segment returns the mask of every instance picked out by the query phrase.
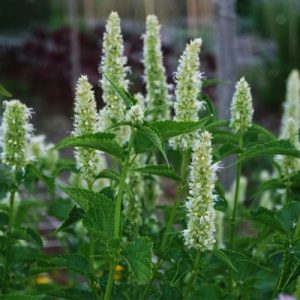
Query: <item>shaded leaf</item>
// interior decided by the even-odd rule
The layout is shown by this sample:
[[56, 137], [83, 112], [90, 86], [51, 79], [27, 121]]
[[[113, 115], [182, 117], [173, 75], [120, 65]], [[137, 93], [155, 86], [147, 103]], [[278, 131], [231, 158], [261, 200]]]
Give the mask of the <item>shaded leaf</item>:
[[181, 180], [179, 176], [177, 176], [175, 172], [167, 165], [146, 165], [146, 166], [138, 168], [130, 169], [133, 171], [140, 172], [146, 174], [156, 175], [172, 179], [176, 181], [180, 181]]
[[74, 206], [70, 212], [68, 216], [61, 225], [56, 231], [62, 231], [64, 230], [70, 226], [77, 223], [78, 221], [82, 219], [84, 215], [84, 211], [82, 209], [75, 206]]
[[194, 132], [204, 127], [204, 125], [212, 118], [209, 116], [204, 118], [197, 122], [181, 122], [173, 120], [157, 121], [156, 121], [149, 123], [152, 127], [153, 127], [158, 131], [161, 138], [161, 139], [165, 141], [173, 137], [180, 135]]
[[111, 199], [102, 194], [98, 194], [97, 198], [90, 207], [85, 216], [83, 220], [83, 225], [89, 230], [91, 230], [96, 233], [104, 233], [108, 237], [113, 236], [114, 224], [114, 212], [115, 208], [114, 204]]
[[122, 87], [118, 87], [109, 77], [104, 74], [103, 74], [106, 80], [110, 83], [117, 94], [123, 99], [127, 109], [134, 105], [134, 104], [138, 103], [138, 100], [137, 100], [128, 92], [123, 88]]
[[216, 249], [212, 251], [212, 254], [218, 258], [222, 261], [230, 268], [236, 272], [238, 272], [237, 268], [234, 265], [229, 257], [224, 251], [217, 249]]
[[12, 98], [12, 94], [2, 85], [0, 83], [0, 96], [6, 97], [8, 98]]
[[138, 284], [144, 284], [150, 281], [152, 274], [152, 265], [151, 261], [152, 253], [152, 243], [150, 239], [146, 237], [139, 237], [134, 241], [128, 244], [128, 245], [124, 252], [124, 256], [134, 277]]
[[80, 147], [91, 148], [105, 152], [117, 158], [124, 159], [124, 153], [122, 148], [114, 139], [115, 134], [109, 133], [105, 133], [99, 132], [92, 134], [88, 134], [75, 137], [66, 137], [55, 146], [55, 149], [61, 149], [73, 147]]

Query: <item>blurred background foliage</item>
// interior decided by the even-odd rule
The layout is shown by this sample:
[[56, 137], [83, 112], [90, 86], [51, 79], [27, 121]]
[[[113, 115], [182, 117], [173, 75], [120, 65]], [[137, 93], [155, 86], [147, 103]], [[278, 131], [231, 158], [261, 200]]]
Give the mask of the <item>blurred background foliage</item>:
[[[129, 59], [129, 64], [132, 70], [131, 79], [135, 83], [130, 87], [133, 92], [144, 91], [142, 79], [143, 67], [141, 62], [142, 54], [142, 41], [140, 37], [144, 31], [145, 14], [156, 13], [162, 25], [163, 50], [170, 84], [176, 67], [178, 59], [188, 39], [200, 35], [204, 40], [202, 58], [202, 69], [206, 77], [217, 78], [216, 40], [215, 27], [216, 19], [215, 4], [224, 0], [90, 0], [1, 0], [0, 19], [0, 82], [14, 97], [19, 98], [35, 108], [36, 112], [35, 122], [38, 129], [47, 133], [52, 139], [57, 140], [69, 130], [71, 125], [69, 118], [71, 114], [74, 82], [80, 73], [86, 73], [94, 86], [99, 106], [101, 106], [101, 92], [98, 86], [99, 75], [97, 71], [101, 53], [101, 41], [104, 29], [104, 23], [110, 11], [115, 10], [121, 15], [125, 44], [125, 52]], [[289, 72], [300, 65], [300, 0], [236, 0], [234, 18], [236, 29], [236, 66], [234, 78], [244, 75], [252, 84], [256, 110], [255, 118], [260, 123], [276, 132], [278, 128], [285, 92], [286, 79]], [[216, 103], [220, 101], [213, 86], [206, 90]]]

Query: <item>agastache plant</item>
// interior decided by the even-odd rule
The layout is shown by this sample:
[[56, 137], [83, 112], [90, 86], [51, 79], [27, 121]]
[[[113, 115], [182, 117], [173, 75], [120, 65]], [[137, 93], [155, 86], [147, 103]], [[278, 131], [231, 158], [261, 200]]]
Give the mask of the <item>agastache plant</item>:
[[187, 247], [197, 250], [194, 268], [194, 272], [186, 289], [184, 299], [188, 299], [189, 294], [198, 270], [202, 253], [208, 250], [212, 250], [216, 242], [215, 231], [216, 233], [216, 214], [214, 208], [214, 204], [215, 194], [214, 196], [215, 185], [217, 178], [216, 173], [219, 167], [218, 163], [214, 164], [212, 156], [212, 145], [211, 143], [212, 137], [210, 133], [205, 131], [198, 137], [196, 137], [193, 148], [192, 161], [190, 168], [189, 196], [185, 204], [186, 212], [187, 227], [183, 232], [184, 242]]
[[2, 144], [2, 149], [1, 158], [4, 163], [10, 167], [11, 167], [12, 171], [24, 171], [24, 169], [29, 160], [27, 153], [27, 149], [29, 140], [32, 134], [33, 126], [29, 121], [32, 113], [32, 110], [18, 100], [13, 100], [9, 101], [3, 101], [4, 108], [5, 108], [1, 127], [2, 137], [1, 146]]
[[149, 15], [146, 19], [146, 32], [144, 36], [143, 35], [144, 40], [143, 55], [144, 73], [145, 73], [144, 77], [146, 84], [146, 90], [147, 94], [146, 99], [146, 103], [147, 109], [154, 109], [160, 107], [162, 107], [148, 117], [154, 120], [159, 120], [168, 119], [170, 116], [170, 111], [169, 107], [170, 101], [170, 96], [168, 92], [168, 86], [166, 76], [166, 72], [163, 63], [163, 57], [161, 47], [160, 30], [160, 26], [157, 17], [153, 15]]
[[[176, 74], [176, 89], [175, 93], [176, 99], [174, 106], [175, 112], [174, 120], [179, 121], [198, 121], [199, 117], [199, 111], [203, 106], [203, 102], [198, 100], [198, 97], [201, 90], [201, 84], [200, 61], [199, 57], [202, 44], [202, 40], [198, 38], [189, 43], [179, 61], [179, 65]], [[191, 134], [185, 134], [173, 139], [171, 143], [174, 148], [186, 150], [191, 148], [195, 137]]]
[[[73, 135], [78, 136], [86, 134], [91, 134], [96, 132], [97, 118], [96, 101], [95, 103], [94, 93], [91, 85], [88, 81], [87, 76], [83, 75], [78, 79], [76, 87], [74, 109], [74, 124]], [[103, 168], [104, 164], [104, 159], [103, 155], [99, 151], [92, 149], [77, 148], [75, 151], [75, 155], [77, 167], [81, 170], [82, 177], [84, 178], [89, 186], [92, 186], [95, 180], [95, 176], [97, 176]]]
[[[117, 86], [126, 90], [127, 90], [129, 82], [127, 78], [128, 68], [126, 65], [127, 59], [124, 55], [123, 37], [122, 36], [120, 24], [120, 18], [116, 12], [112, 12], [107, 21], [103, 38], [102, 57], [99, 69], [102, 78], [100, 82], [103, 93], [102, 98], [106, 106], [100, 113], [99, 120], [99, 128], [105, 130], [115, 123], [119, 122], [124, 120], [125, 112], [125, 104], [123, 100], [114, 89], [109, 80], [113, 82]], [[127, 127], [121, 127], [117, 133], [118, 141], [122, 144], [128, 140], [129, 134]]]

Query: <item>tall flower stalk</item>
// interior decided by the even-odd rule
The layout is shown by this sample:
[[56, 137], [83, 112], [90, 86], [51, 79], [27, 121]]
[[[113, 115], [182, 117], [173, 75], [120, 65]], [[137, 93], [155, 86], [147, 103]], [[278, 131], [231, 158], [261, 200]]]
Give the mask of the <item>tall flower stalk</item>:
[[10, 193], [9, 202], [9, 219], [5, 244], [5, 264], [3, 274], [3, 290], [5, 293], [7, 286], [8, 276], [10, 265], [9, 255], [11, 246], [11, 238], [14, 221], [14, 209], [15, 195], [18, 189], [17, 182], [17, 172], [24, 172], [26, 166], [29, 161], [27, 151], [30, 138], [32, 134], [33, 128], [29, 121], [31, 116], [32, 110], [18, 100], [12, 100], [10, 101], [4, 101], [4, 112], [1, 127], [1, 145], [2, 151], [1, 156], [2, 162], [12, 169], [13, 185]]
[[[75, 93], [74, 114], [73, 136], [78, 136], [86, 134], [91, 134], [97, 131], [96, 125], [97, 121], [97, 115], [96, 104], [94, 94], [92, 87], [88, 80], [87, 76], [82, 75], [78, 80]], [[103, 167], [104, 162], [104, 158], [101, 152], [92, 149], [80, 148], [75, 148], [75, 155], [77, 167], [81, 170], [82, 177], [84, 178], [90, 188], [92, 188], [95, 178], [100, 172]]]
[[[99, 68], [99, 71], [102, 76], [100, 82], [103, 93], [102, 98], [106, 106], [100, 113], [99, 128], [105, 130], [113, 124], [124, 120], [125, 116], [125, 104], [123, 99], [118, 95], [108, 79], [112, 81], [117, 87], [127, 90], [129, 82], [127, 78], [128, 68], [126, 65], [127, 59], [124, 55], [123, 37], [121, 32], [120, 19], [116, 12], [112, 12], [109, 17], [106, 24], [105, 31], [103, 39], [102, 58]], [[117, 138], [119, 142], [123, 144], [128, 140], [129, 135], [128, 127], [124, 126], [117, 131]]]
[[147, 108], [151, 110], [161, 106], [163, 107], [149, 116], [153, 120], [159, 120], [168, 119], [170, 116], [169, 101], [170, 103], [170, 96], [168, 92], [168, 88], [166, 76], [166, 72], [163, 63], [163, 57], [161, 49], [160, 30], [160, 26], [157, 17], [153, 15], [149, 15], [146, 19], [146, 32], [144, 36], [143, 61], [144, 67], [144, 76], [146, 84], [146, 93], [147, 91], [146, 102]]
[[[243, 149], [243, 138], [245, 133], [252, 125], [252, 120], [254, 111], [253, 108], [252, 97], [250, 87], [244, 78], [242, 78], [237, 82], [231, 106], [231, 115], [230, 122], [229, 126], [238, 137], [239, 143], [239, 148]], [[239, 195], [242, 164], [240, 160], [238, 154], [238, 159], [236, 171], [236, 180], [234, 196], [233, 202], [233, 206], [231, 218], [230, 235], [230, 249], [233, 250], [234, 248], [234, 240], [236, 227], [237, 211]], [[232, 271], [230, 271], [230, 277], [231, 287], [233, 287]]]
[[[198, 100], [198, 96], [201, 90], [202, 81], [201, 83], [200, 62], [199, 56], [202, 44], [202, 40], [199, 38], [193, 40], [189, 43], [180, 59], [176, 74], [176, 88], [175, 92], [176, 100], [174, 105], [175, 113], [174, 119], [177, 121], [198, 121], [199, 117], [199, 111], [203, 106], [204, 102]], [[184, 150], [188, 150], [192, 148], [194, 139], [194, 134], [184, 134], [172, 139], [171, 143], [174, 148]]]
[[188, 285], [184, 299], [187, 299], [190, 292], [199, 267], [200, 259], [200, 254], [208, 250], [212, 250], [216, 242], [215, 235], [216, 228], [215, 221], [216, 216], [214, 208], [214, 194], [215, 184], [217, 179], [216, 174], [218, 168], [218, 164], [213, 164], [212, 151], [212, 147], [211, 143], [212, 137], [210, 133], [205, 130], [194, 142], [191, 167], [190, 168], [189, 197], [185, 204], [187, 215], [187, 227], [183, 232], [184, 242], [187, 247], [195, 249], [197, 252], [194, 269], [194, 273]]
[[[175, 115], [174, 119], [177, 121], [196, 121], [199, 119], [198, 115], [199, 111], [202, 107], [202, 102], [198, 100], [198, 95], [201, 90], [201, 75], [199, 70], [200, 66], [200, 61], [199, 56], [202, 44], [202, 40], [199, 38], [192, 41], [188, 44], [179, 61], [179, 65], [176, 74], [176, 89], [175, 93], [176, 97], [176, 101], [174, 105], [175, 111]], [[170, 142], [174, 149], [178, 149], [182, 152], [181, 175], [182, 180], [177, 188], [175, 199], [166, 227], [162, 240], [161, 249], [165, 248], [167, 242], [167, 238], [175, 219], [177, 210], [182, 196], [183, 188], [185, 183], [184, 180], [190, 160], [190, 156], [189, 152], [193, 145], [194, 139], [194, 134], [184, 134], [174, 138]]]
[[[86, 134], [91, 134], [96, 132], [96, 127], [97, 115], [96, 104], [92, 87], [88, 81], [88, 76], [82, 75], [78, 80], [75, 93], [74, 116], [74, 126], [73, 135], [78, 136]], [[75, 148], [75, 155], [77, 166], [80, 170], [83, 177], [87, 183], [89, 189], [91, 190], [95, 181], [95, 179], [101, 170], [101, 166], [103, 166], [103, 157], [102, 153], [94, 149], [80, 148]], [[89, 233], [90, 238], [89, 249], [89, 259], [90, 269], [94, 271], [94, 234], [91, 230]], [[97, 293], [96, 284], [92, 278], [90, 284], [96, 298]]]
[[[281, 122], [280, 138], [289, 140], [291, 144], [295, 146], [296, 149], [300, 150], [300, 146], [299, 137], [298, 133], [300, 128], [300, 80], [298, 71], [293, 70], [288, 78], [287, 85], [286, 100], [284, 104], [284, 110]], [[280, 156], [280, 155], [275, 158], [281, 167], [281, 171], [283, 175], [288, 179], [293, 173], [297, 172], [300, 168], [300, 162], [298, 158], [287, 156]]]

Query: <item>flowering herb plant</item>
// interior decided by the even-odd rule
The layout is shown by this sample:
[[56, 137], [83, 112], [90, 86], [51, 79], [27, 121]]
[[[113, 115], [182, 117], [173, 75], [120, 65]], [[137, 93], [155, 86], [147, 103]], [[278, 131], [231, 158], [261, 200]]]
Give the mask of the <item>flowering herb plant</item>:
[[[173, 99], [166, 78], [161, 51], [160, 26], [155, 16], [147, 16], [143, 58], [146, 94], [131, 95], [128, 89], [129, 85], [127, 60], [123, 53], [123, 41], [118, 13], [112, 12], [108, 19], [103, 40], [103, 52], [99, 68], [105, 108], [97, 110], [93, 89], [85, 75], [79, 77], [75, 91], [73, 129], [72, 134], [55, 145], [45, 143], [45, 136], [35, 136], [30, 120], [31, 110], [18, 100], [5, 101], [1, 128], [0, 207], [0, 265], [1, 299], [271, 299], [300, 298], [300, 208], [299, 185], [300, 181], [299, 106], [299, 74], [294, 70], [288, 79], [286, 99], [279, 138], [264, 128], [252, 122], [253, 108], [250, 86], [244, 78], [238, 80], [232, 102], [230, 120], [219, 120], [213, 106], [200, 89], [205, 83], [200, 70], [200, 55], [202, 40], [198, 38], [189, 42], [180, 59], [175, 78], [175, 95]], [[262, 172], [256, 191], [245, 204], [247, 178], [242, 176], [245, 162], [267, 155], [271, 168]], [[43, 219], [50, 218], [60, 221], [50, 236], [59, 242], [61, 248], [59, 256], [44, 252], [45, 235], [40, 232], [38, 225]], [[232, 191], [225, 192], [219, 179], [220, 167], [226, 173], [227, 166], [220, 162], [230, 155], [236, 155], [236, 176]], [[166, 182], [173, 182], [175, 195], [166, 203], [162, 185]], [[60, 159], [58, 151], [67, 148], [74, 149], [74, 160]]]

